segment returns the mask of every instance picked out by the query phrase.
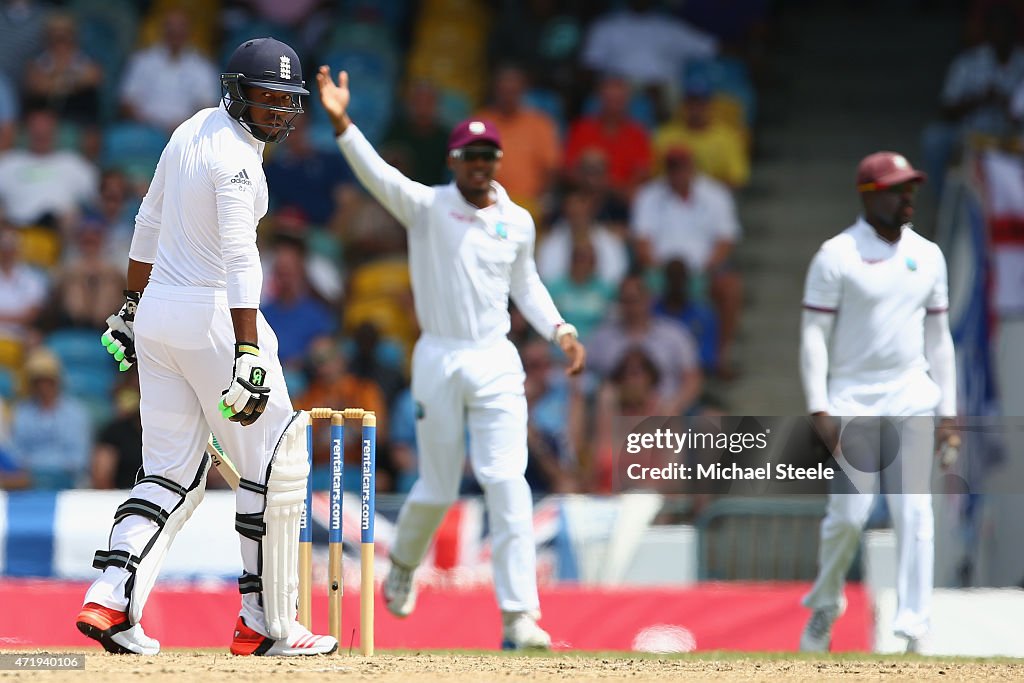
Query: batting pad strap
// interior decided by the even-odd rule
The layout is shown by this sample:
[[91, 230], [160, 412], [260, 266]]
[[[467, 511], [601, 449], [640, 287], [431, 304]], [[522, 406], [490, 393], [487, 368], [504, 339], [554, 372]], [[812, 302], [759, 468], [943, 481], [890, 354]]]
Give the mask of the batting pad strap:
[[236, 512], [235, 529], [239, 534], [256, 542], [261, 542], [262, 538], [266, 535], [266, 527], [264, 520], [263, 513], [253, 513], [245, 514]]
[[267, 487], [264, 485], [250, 480], [240, 479], [238, 485], [240, 489], [250, 491], [265, 496], [267, 492]]
[[261, 577], [257, 575], [245, 573], [238, 580], [240, 594], [258, 593], [262, 592], [263, 588]]
[[122, 568], [134, 574], [142, 558], [121, 550], [100, 550], [95, 553], [92, 567], [103, 570], [110, 566]]
[[150, 475], [143, 477], [136, 482], [136, 485], [144, 483], [152, 483], [160, 486], [184, 498], [188, 492], [188, 489], [169, 479], [156, 475]]
[[151, 520], [157, 523], [161, 528], [166, 524], [169, 513], [158, 505], [150, 501], [140, 498], [130, 498], [117, 508], [114, 519], [115, 525], [125, 518], [131, 515], [137, 515]]

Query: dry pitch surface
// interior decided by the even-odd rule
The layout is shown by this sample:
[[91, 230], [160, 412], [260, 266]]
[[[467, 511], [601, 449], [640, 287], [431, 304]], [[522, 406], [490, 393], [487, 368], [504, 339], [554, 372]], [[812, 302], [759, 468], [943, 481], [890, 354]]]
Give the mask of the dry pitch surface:
[[372, 681], [376, 683], [457, 683], [511, 681], [538, 682], [555, 681], [608, 683], [612, 681], [653, 682], [676, 680], [755, 681], [883, 681], [926, 680], [957, 681], [1024, 681], [1024, 661], [854, 655], [814, 658], [788, 654], [765, 654], [713, 653], [663, 657], [617, 653], [598, 654], [560, 653], [532, 656], [471, 652], [429, 652], [383, 653], [368, 659], [355, 654], [287, 659], [239, 658], [222, 651], [167, 651], [151, 658], [116, 656], [89, 650], [84, 671], [42, 672], [0, 671], [0, 683], [28, 680], [102, 682], [142, 679], [150, 683], [202, 680], [239, 682], [281, 680], [298, 683], [323, 683], [328, 680]]

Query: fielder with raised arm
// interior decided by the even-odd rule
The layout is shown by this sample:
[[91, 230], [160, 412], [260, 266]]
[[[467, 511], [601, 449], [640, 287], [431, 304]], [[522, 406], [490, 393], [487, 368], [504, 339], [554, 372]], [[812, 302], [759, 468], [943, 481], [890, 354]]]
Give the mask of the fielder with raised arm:
[[506, 338], [510, 328], [509, 297], [538, 332], [561, 346], [569, 361], [567, 372], [574, 375], [583, 369], [586, 354], [573, 327], [563, 321], [536, 271], [534, 259], [535, 226], [529, 212], [512, 202], [493, 178], [502, 154], [501, 141], [492, 123], [468, 119], [454, 128], [448, 143], [448, 164], [455, 179], [448, 185], [428, 187], [408, 179], [381, 159], [346, 113], [350, 98], [347, 72], [341, 72], [335, 85], [326, 66], [317, 75], [321, 100], [336, 130], [338, 146], [360, 181], [408, 230], [409, 262], [417, 316], [423, 332], [413, 351], [411, 389], [419, 412], [416, 428], [420, 474], [400, 513], [384, 595], [389, 611], [401, 617], [411, 614], [415, 601], [413, 570], [421, 563], [432, 537], [449, 506], [456, 500], [465, 456], [465, 429], [470, 431], [470, 463], [485, 494], [492, 536], [495, 589], [503, 618], [503, 648], [550, 648], [550, 637], [540, 626], [531, 494], [524, 475], [527, 462], [527, 408], [524, 391], [524, 371], [516, 347]]
[[271, 37], [246, 41], [234, 51], [221, 78], [224, 94], [221, 106], [202, 110], [178, 127], [165, 148], [138, 214], [130, 254], [126, 301], [120, 312], [110, 317], [103, 342], [124, 371], [137, 361], [140, 381], [144, 473], [116, 513], [108, 548], [97, 552], [93, 566], [104, 571], [88, 590], [76, 627], [112, 653], [157, 654], [160, 643], [144, 634], [141, 622], [145, 604], [173, 539], [203, 498], [210, 461], [204, 450], [211, 431], [232, 457], [241, 480], [236, 495], [236, 528], [239, 533], [244, 575], [238, 580], [242, 599], [230, 652], [242, 655], [301, 655], [333, 652], [338, 646], [334, 637], [313, 635], [296, 621], [298, 569], [298, 527], [309, 469], [305, 432], [308, 414], [293, 410], [278, 358], [276, 336], [259, 311], [262, 276], [255, 227], [268, 208], [267, 187], [262, 165], [265, 143], [285, 140], [302, 108], [301, 96], [308, 95], [295, 51]]
[[[834, 450], [839, 435], [831, 416], [841, 417], [845, 425], [837, 458], [846, 476], [835, 482], [821, 529], [818, 577], [802, 603], [813, 611], [801, 637], [800, 650], [822, 652], [829, 650], [833, 623], [845, 607], [843, 585], [873, 503], [880, 463], [891, 465], [880, 469], [898, 540], [897, 609], [892, 630], [907, 640], [908, 650], [915, 650], [929, 627], [934, 558], [933, 513], [929, 487], [936, 439], [942, 444], [959, 439], [951, 430], [956, 413], [956, 380], [954, 348], [949, 328], [946, 260], [938, 246], [916, 233], [910, 224], [915, 191], [925, 177], [900, 154], [879, 151], [861, 160], [856, 178], [864, 213], [854, 224], [822, 245], [809, 266], [804, 293], [800, 361], [802, 379], [809, 411]], [[899, 440], [881, 438], [881, 421], [865, 420], [871, 439], [860, 440], [851, 417], [878, 416], [898, 430]], [[934, 421], [936, 414], [941, 417], [937, 433]]]

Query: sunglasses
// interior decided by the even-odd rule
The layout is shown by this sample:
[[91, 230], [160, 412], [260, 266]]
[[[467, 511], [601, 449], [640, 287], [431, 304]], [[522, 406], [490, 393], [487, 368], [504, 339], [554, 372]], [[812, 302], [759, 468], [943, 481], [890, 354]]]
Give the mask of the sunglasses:
[[451, 156], [456, 159], [460, 159], [467, 162], [480, 161], [493, 162], [501, 159], [503, 154], [501, 150], [491, 147], [465, 147], [455, 149], [451, 151]]

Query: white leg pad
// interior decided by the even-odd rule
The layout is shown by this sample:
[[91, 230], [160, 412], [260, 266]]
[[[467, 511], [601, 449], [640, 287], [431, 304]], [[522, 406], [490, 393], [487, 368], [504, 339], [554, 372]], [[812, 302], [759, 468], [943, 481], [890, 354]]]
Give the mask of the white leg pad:
[[306, 431], [309, 420], [308, 412], [300, 412], [285, 431], [273, 458], [268, 481], [264, 517], [266, 536], [263, 541], [263, 557], [261, 578], [264, 611], [269, 637], [276, 639], [287, 638], [296, 618], [298, 590], [298, 544], [299, 520], [305, 499], [309, 470]]
[[89, 589], [85, 602], [97, 602], [119, 610], [127, 599], [126, 611], [130, 624], [138, 624], [167, 552], [175, 537], [203, 499], [210, 462], [205, 456], [192, 482], [177, 483], [160, 477], [144, 477], [133, 488], [129, 500], [119, 507], [110, 536], [109, 551], [99, 551], [93, 565], [104, 569], [104, 575]]

